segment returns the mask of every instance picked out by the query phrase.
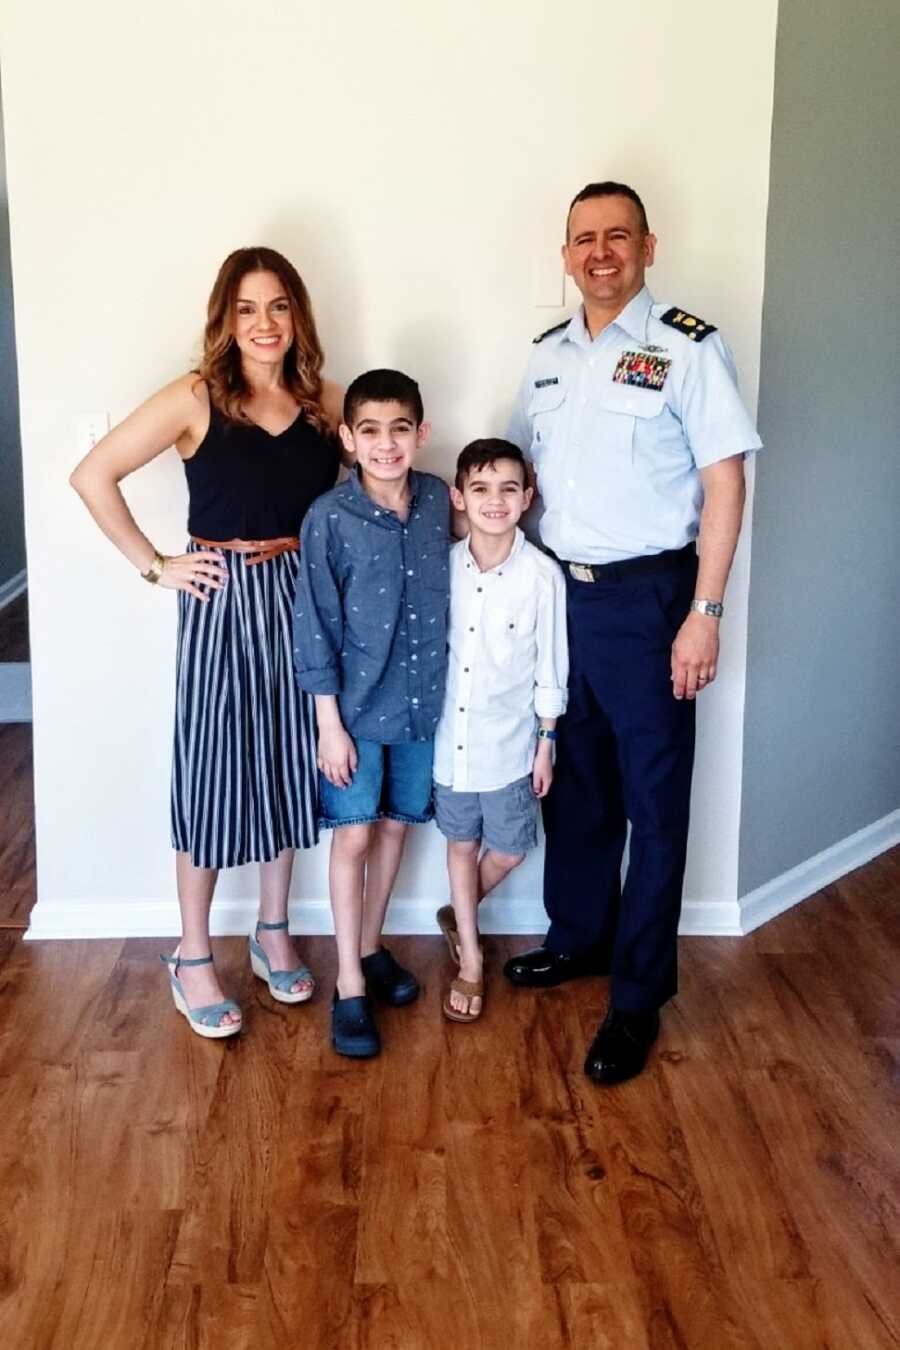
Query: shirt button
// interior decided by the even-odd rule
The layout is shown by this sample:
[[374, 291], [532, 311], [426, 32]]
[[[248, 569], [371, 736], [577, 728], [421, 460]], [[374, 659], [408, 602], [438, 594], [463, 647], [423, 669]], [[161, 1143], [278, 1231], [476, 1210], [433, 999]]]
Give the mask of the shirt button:
[[483, 589], [482, 587], [478, 587], [477, 589], [477, 593], [482, 593]]
[[411, 658], [412, 662], [417, 660], [417, 654], [412, 654]]
[[412, 569], [408, 569], [407, 571], [407, 575], [411, 577], [412, 576], [414, 575], [414, 571]]
[[456, 749], [460, 751], [463, 750], [463, 746], [462, 745], [458, 745]]
[[412, 702], [413, 705], [418, 705], [419, 700], [417, 699], [419, 698], [412, 698], [411, 702]]
[[459, 709], [460, 712], [464, 712], [465, 711], [464, 707], [460, 706]]
[[464, 668], [464, 673], [469, 673], [469, 668], [467, 667]]
[[469, 630], [469, 632], [475, 632], [475, 628], [474, 627], [470, 627]]
[[415, 620], [418, 616], [414, 613], [410, 613], [410, 618], [411, 620]]

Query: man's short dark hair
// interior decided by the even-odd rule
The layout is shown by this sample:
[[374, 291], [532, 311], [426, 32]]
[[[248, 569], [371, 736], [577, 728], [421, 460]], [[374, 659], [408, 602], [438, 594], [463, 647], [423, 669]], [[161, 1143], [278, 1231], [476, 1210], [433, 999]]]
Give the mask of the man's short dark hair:
[[422, 423], [424, 416], [423, 403], [419, 387], [415, 380], [400, 371], [389, 369], [374, 369], [361, 374], [352, 381], [345, 394], [343, 406], [343, 422], [351, 428], [362, 404], [369, 401], [380, 403], [397, 402], [406, 408], [417, 426]]
[[473, 470], [493, 465], [499, 460], [509, 460], [520, 466], [522, 471], [523, 488], [528, 486], [528, 478], [526, 462], [520, 448], [508, 440], [500, 438], [483, 438], [469, 443], [460, 453], [456, 466], [455, 483], [456, 489], [462, 491], [466, 480]]
[[638, 193], [626, 184], [609, 180], [604, 182], [589, 183], [578, 192], [570, 204], [566, 220], [566, 240], [568, 241], [570, 216], [576, 204], [594, 198], [613, 196], [621, 196], [630, 200], [637, 208], [641, 229], [644, 234], [650, 233], [645, 207]]

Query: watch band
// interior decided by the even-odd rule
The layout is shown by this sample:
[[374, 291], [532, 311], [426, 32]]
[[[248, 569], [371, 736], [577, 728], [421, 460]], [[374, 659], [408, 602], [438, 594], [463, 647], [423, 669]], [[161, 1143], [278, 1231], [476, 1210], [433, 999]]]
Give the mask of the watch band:
[[691, 610], [712, 617], [721, 618], [723, 614], [723, 605], [721, 602], [704, 599], [694, 599], [691, 604]]
[[538, 730], [537, 735], [539, 739], [545, 739], [554, 742], [557, 740], [557, 731], [542, 727], [541, 727]]

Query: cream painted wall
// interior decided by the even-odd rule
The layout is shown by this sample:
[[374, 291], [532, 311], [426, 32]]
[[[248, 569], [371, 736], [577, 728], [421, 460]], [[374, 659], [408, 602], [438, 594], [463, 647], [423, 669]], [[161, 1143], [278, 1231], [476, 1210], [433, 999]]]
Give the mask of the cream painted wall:
[[[310, 285], [332, 376], [344, 381], [372, 363], [401, 365], [419, 378], [436, 432], [424, 466], [447, 473], [459, 446], [474, 435], [501, 431], [532, 335], [559, 319], [561, 309], [535, 307], [532, 277], [556, 255], [566, 201], [589, 178], [620, 177], [640, 187], [661, 241], [652, 289], [720, 325], [735, 350], [746, 396], [755, 407], [765, 236], [776, 2], [609, 5], [573, 0], [557, 18], [540, 0], [358, 4], [321, 0], [248, 6], [241, 0], [162, 0], [142, 10], [110, 0], [85, 0], [75, 7], [6, 6], [0, 19], [20, 369], [32, 621], [39, 897], [34, 932], [63, 932], [77, 913], [93, 931], [175, 930], [167, 806], [174, 628], [174, 598], [144, 586], [97, 532], [65, 480], [76, 457], [74, 415], [106, 408], [114, 421], [191, 361], [215, 267], [230, 248], [268, 242], [293, 257]], [[715, 927], [735, 902], [746, 598], [746, 540], [730, 594], [722, 678], [704, 699], [687, 893], [690, 923]], [[185, 498], [182, 472], [173, 451], [129, 482], [126, 492], [141, 525], [164, 551], [182, 547]], [[444, 895], [442, 848], [433, 830], [417, 836], [396, 891], [401, 902]], [[540, 913], [540, 859], [534, 856], [505, 889], [526, 929]], [[325, 848], [297, 867], [296, 895], [325, 899]], [[223, 878], [223, 924], [255, 894], [250, 872]]]

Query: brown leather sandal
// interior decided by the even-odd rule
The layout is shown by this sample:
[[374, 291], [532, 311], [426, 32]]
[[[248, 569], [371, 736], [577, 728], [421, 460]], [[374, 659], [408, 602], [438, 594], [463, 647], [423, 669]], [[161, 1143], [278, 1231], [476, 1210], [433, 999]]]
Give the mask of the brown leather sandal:
[[456, 925], [455, 914], [452, 905], [444, 905], [437, 911], [436, 920], [445, 939], [452, 959], [457, 966], [459, 965], [459, 935]]
[[443, 1001], [442, 1008], [445, 1017], [449, 1020], [462, 1023], [473, 1022], [480, 1017], [484, 1007], [484, 981], [472, 982], [458, 976], [451, 981], [450, 991], [459, 993], [471, 999], [475, 997], [481, 997], [481, 1005], [478, 1011], [474, 1013], [470, 1011], [463, 1013], [454, 1008], [450, 1002], [449, 992]]

